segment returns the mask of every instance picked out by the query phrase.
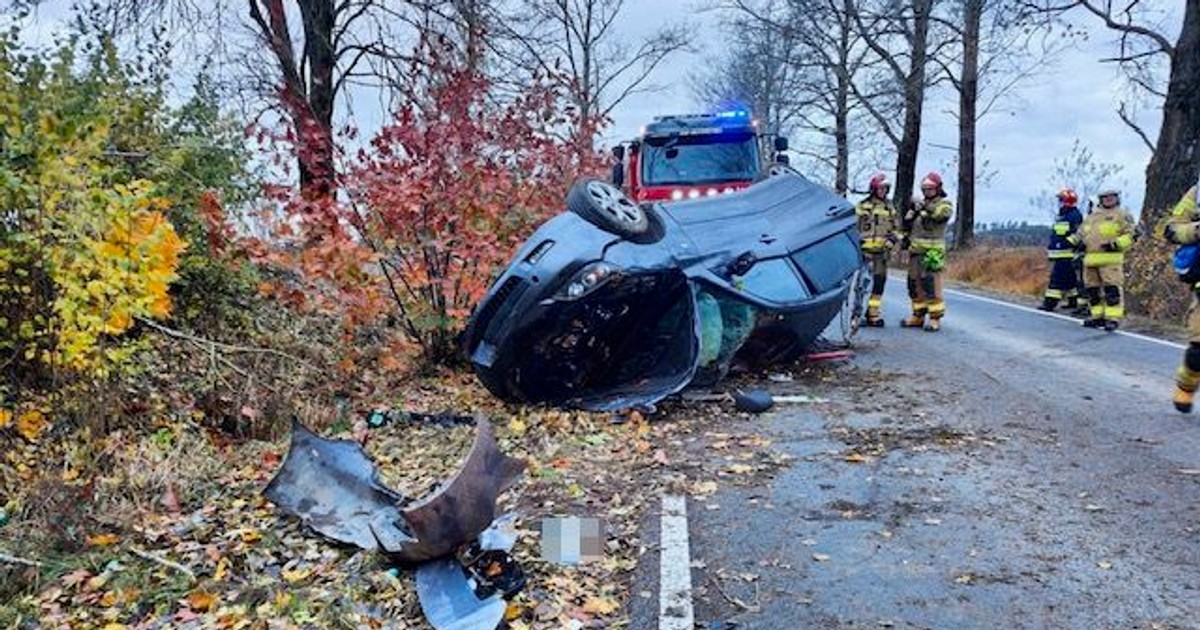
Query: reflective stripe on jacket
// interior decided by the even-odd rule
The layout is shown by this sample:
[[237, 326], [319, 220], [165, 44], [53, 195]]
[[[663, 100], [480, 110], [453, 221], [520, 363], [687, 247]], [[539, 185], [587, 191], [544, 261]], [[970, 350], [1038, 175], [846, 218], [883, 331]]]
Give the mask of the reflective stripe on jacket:
[[858, 228], [862, 241], [862, 248], [864, 252], [873, 253], [887, 250], [891, 248], [897, 229], [896, 213], [891, 203], [871, 196], [858, 203], [855, 208], [858, 222]]
[[1082, 221], [1077, 238], [1082, 240], [1087, 249], [1083, 261], [1085, 266], [1096, 267], [1122, 264], [1124, 259], [1124, 251], [1128, 249], [1134, 241], [1135, 225], [1130, 213], [1120, 206], [1111, 208], [1098, 207]]
[[1047, 252], [1048, 258], [1053, 260], [1074, 258], [1075, 254], [1071, 238], [1077, 231], [1083, 220], [1082, 214], [1075, 206], [1061, 206], [1056, 217], [1056, 221], [1051, 227], [1051, 232]]
[[909, 236], [911, 245], [909, 251], [917, 253], [922, 253], [931, 249], [945, 249], [945, 235], [946, 227], [953, 214], [953, 205], [945, 196], [924, 200], [917, 209], [918, 217], [913, 223]]
[[1167, 220], [1167, 224], [1173, 225], [1174, 237], [1174, 242], [1178, 244], [1189, 244], [1200, 242], [1200, 212], [1197, 207], [1198, 187], [1193, 185], [1174, 207], [1170, 216]]

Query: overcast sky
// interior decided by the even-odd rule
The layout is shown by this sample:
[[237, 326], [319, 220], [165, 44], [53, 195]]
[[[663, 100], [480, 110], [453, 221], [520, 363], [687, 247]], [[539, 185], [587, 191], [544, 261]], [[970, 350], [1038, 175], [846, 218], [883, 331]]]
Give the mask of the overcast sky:
[[[1094, 24], [1089, 38], [1061, 54], [1053, 65], [1019, 88], [1019, 97], [1009, 100], [1006, 108], [993, 111], [980, 121], [977, 144], [979, 154], [977, 160], [992, 176], [977, 184], [976, 217], [981, 222], [1020, 220], [1043, 223], [1050, 220], [1056, 203], [1048, 198], [1043, 209], [1031, 207], [1029, 199], [1040, 191], [1052, 191], [1071, 182], [1056, 183], [1049, 180], [1055, 158], [1068, 154], [1077, 138], [1087, 145], [1100, 161], [1121, 164], [1124, 170], [1110, 182], [1123, 191], [1123, 204], [1135, 210], [1140, 208], [1149, 153], [1138, 137], [1121, 123], [1116, 113], [1117, 98], [1126, 91], [1116, 66], [1098, 61], [1115, 53], [1115, 35]], [[677, 55], [665, 62], [651, 79], [663, 89], [653, 92], [633, 95], [614, 110], [613, 126], [605, 133], [604, 141], [631, 139], [656, 114], [699, 112], [688, 84], [688, 76], [700, 72], [722, 43], [719, 12], [697, 10], [704, 0], [628, 0], [618, 24], [621, 36], [633, 43], [669, 22], [686, 21], [693, 30], [694, 51]], [[948, 183], [956, 181], [953, 164], [957, 135], [956, 120], [945, 112], [958, 106], [944, 95], [927, 102], [918, 171], [940, 170]], [[42, 37], [55, 30], [70, 3], [54, 0], [45, 5], [34, 28]], [[1156, 137], [1160, 111], [1141, 111], [1139, 121], [1152, 140]], [[1184, 0], [1154, 0], [1154, 6], [1171, 7]], [[1164, 33], [1174, 41], [1179, 31], [1178, 20]], [[1083, 15], [1076, 24], [1092, 24]], [[891, 170], [894, 164], [881, 164], [880, 170]], [[365, 132], [371, 126], [359, 121]], [[864, 182], [855, 182], [853, 186], [861, 189]], [[363, 112], [355, 103], [356, 115]]]
[[[1054, 64], [1019, 88], [1019, 95], [1000, 110], [992, 111], [980, 121], [977, 140], [978, 162], [994, 175], [977, 185], [976, 220], [983, 222], [1018, 220], [1047, 223], [1056, 208], [1054, 199], [1046, 199], [1044, 210], [1032, 207], [1029, 200], [1040, 191], [1054, 191], [1070, 182], [1052, 183], [1049, 178], [1055, 158], [1069, 154], [1076, 138], [1089, 147], [1099, 161], [1119, 164], [1124, 168], [1111, 183], [1123, 191], [1122, 203], [1137, 212], [1143, 195], [1144, 173], [1150, 154], [1140, 139], [1119, 120], [1116, 109], [1119, 96], [1126, 90], [1116, 67], [1098, 60], [1115, 55], [1115, 35], [1096, 25], [1087, 38], [1058, 56]], [[719, 30], [719, 13], [696, 11], [697, 0], [630, 0], [623, 23], [627, 37], [634, 38], [651, 31], [666, 20], [684, 17], [696, 31], [697, 52], [672, 58], [655, 78], [667, 87], [660, 92], [635, 95], [615, 109], [613, 127], [606, 137], [626, 139], [635, 136], [640, 126], [656, 114], [698, 111], [687, 82], [688, 72], [695, 72], [722, 42]], [[957, 137], [956, 120], [945, 112], [958, 106], [944, 96], [926, 104], [918, 173], [940, 170], [948, 183], [956, 180], [953, 163]], [[1140, 111], [1138, 121], [1152, 140], [1156, 138], [1161, 111]], [[1174, 41], [1180, 29], [1177, 24], [1165, 33]], [[1174, 5], [1177, 0], [1155, 0], [1155, 4]], [[1081, 15], [1076, 24], [1092, 24]], [[890, 171], [895, 165], [886, 163], [879, 168]]]

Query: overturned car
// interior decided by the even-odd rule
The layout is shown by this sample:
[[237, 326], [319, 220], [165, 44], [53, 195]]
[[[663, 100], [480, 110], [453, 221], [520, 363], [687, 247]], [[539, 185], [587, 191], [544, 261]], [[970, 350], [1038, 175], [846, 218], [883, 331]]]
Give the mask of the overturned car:
[[508, 401], [544, 403], [601, 411], [648, 405], [683, 389], [695, 379], [719, 378], [735, 359], [752, 365], [794, 359], [837, 317], [852, 286], [864, 279], [852, 204], [789, 168], [776, 166], [770, 176], [744, 190], [667, 204], [637, 205], [610, 183], [585, 179], [570, 190], [566, 211], [546, 222], [526, 242], [475, 310], [464, 337], [466, 352], [479, 378], [492, 393]]

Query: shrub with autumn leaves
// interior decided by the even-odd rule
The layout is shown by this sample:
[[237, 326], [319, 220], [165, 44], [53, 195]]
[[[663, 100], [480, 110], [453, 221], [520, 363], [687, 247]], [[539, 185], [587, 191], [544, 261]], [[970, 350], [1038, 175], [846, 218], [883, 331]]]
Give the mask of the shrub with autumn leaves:
[[[335, 201], [289, 197], [283, 205], [285, 213], [275, 224], [274, 241], [259, 243], [266, 259], [296, 273], [288, 281], [274, 282], [268, 289], [301, 304], [339, 314], [347, 324], [347, 368], [363, 365], [363, 358], [387, 369], [417, 355], [426, 365], [454, 361], [458, 351], [456, 339], [472, 309], [521, 241], [543, 221], [561, 210], [567, 188], [580, 175], [601, 170], [600, 156], [561, 132], [574, 125], [551, 81], [533, 86], [505, 103], [494, 103], [488, 82], [478, 74], [427, 60], [420, 68], [421, 78], [391, 119], [365, 146], [349, 159], [340, 178], [341, 194]], [[360, 335], [369, 329], [373, 336], [369, 342]]]

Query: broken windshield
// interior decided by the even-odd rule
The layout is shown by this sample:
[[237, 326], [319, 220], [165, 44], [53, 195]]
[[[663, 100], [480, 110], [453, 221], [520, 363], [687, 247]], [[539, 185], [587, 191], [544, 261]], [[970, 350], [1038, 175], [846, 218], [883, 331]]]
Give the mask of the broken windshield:
[[714, 183], [753, 179], [759, 168], [757, 138], [751, 133], [726, 133], [717, 135], [647, 138], [644, 144], [643, 178], [646, 185], [672, 185]]

